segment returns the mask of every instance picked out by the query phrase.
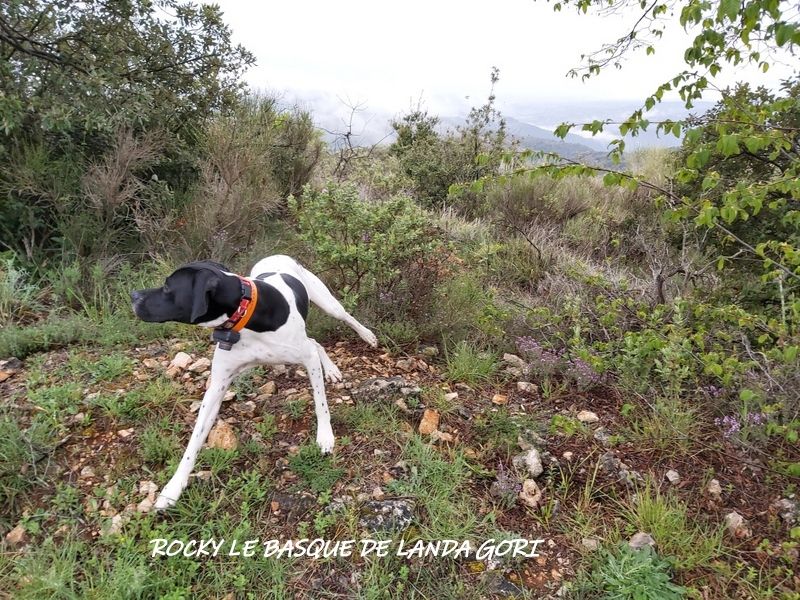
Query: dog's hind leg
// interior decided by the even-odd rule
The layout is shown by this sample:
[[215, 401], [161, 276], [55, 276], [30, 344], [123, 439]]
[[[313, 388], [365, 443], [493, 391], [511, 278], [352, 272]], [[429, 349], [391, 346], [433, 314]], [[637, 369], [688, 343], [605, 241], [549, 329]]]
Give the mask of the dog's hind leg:
[[318, 353], [324, 373], [325, 379], [330, 382], [334, 383], [342, 381], [342, 373], [329, 357], [323, 346], [318, 343], [313, 339], [309, 338], [316, 345]]
[[300, 265], [298, 265], [301, 271], [301, 275], [311, 301], [322, 310], [329, 315], [344, 322], [348, 325], [365, 341], [372, 347], [377, 347], [377, 339], [373, 332], [368, 329], [347, 312], [341, 304], [332, 294], [324, 283], [315, 275]]
[[320, 358], [319, 345], [312, 339], [307, 340], [307, 349], [303, 363], [306, 368], [313, 392], [317, 425], [316, 441], [322, 453], [330, 453], [334, 446], [334, 437], [330, 421], [330, 414], [326, 397], [322, 363]]
[[203, 398], [192, 434], [180, 463], [175, 473], [165, 487], [161, 490], [154, 506], [155, 510], [162, 510], [170, 507], [175, 504], [188, 482], [189, 477], [193, 469], [199, 452], [216, 420], [224, 395], [236, 374], [242, 369], [241, 365], [234, 364], [229, 360], [221, 360], [220, 350], [216, 350], [212, 364], [209, 387]]

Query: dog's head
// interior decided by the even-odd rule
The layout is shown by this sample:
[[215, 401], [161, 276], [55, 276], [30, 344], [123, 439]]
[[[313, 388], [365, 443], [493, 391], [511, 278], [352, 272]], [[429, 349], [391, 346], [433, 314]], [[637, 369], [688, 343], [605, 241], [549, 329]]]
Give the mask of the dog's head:
[[229, 277], [223, 265], [210, 261], [197, 261], [180, 267], [167, 277], [162, 287], [132, 291], [131, 295], [133, 311], [137, 317], [148, 322], [163, 322], [172, 321], [193, 324], [210, 322], [225, 314], [227, 305], [219, 298], [223, 282]]

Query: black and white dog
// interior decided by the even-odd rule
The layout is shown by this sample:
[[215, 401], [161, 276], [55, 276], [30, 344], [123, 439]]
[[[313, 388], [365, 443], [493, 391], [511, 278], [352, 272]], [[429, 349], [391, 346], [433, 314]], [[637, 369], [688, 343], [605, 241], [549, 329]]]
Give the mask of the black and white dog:
[[213, 338], [219, 342], [214, 352], [208, 388], [204, 395], [193, 432], [180, 464], [172, 478], [161, 491], [155, 505], [158, 510], [173, 506], [187, 484], [198, 454], [216, 420], [224, 395], [236, 375], [249, 367], [268, 364], [299, 364], [304, 366], [312, 385], [317, 422], [316, 442], [324, 454], [332, 451], [334, 443], [323, 377], [332, 382], [341, 381], [342, 375], [320, 344], [306, 335], [305, 321], [310, 301], [328, 314], [348, 324], [371, 346], [377, 346], [376, 336], [346, 311], [321, 280], [288, 256], [276, 255], [261, 260], [253, 268], [248, 279], [229, 272], [222, 265], [209, 261], [194, 262], [179, 268], [167, 278], [162, 287], [131, 292], [133, 311], [142, 320], [150, 322], [178, 321], [215, 329]]

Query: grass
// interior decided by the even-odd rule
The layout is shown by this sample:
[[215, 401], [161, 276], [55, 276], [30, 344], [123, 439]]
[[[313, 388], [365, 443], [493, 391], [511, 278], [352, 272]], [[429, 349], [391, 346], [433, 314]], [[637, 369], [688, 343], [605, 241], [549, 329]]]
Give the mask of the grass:
[[398, 409], [392, 405], [355, 404], [357, 405], [349, 405], [337, 406], [332, 416], [334, 423], [342, 423], [348, 428], [366, 436], [386, 436], [399, 429]]
[[318, 494], [330, 490], [344, 473], [343, 469], [334, 466], [334, 459], [329, 455], [323, 455], [314, 442], [301, 446], [298, 452], [289, 458], [289, 466], [303, 481], [306, 487]]
[[628, 525], [628, 533], [632, 534], [641, 531], [649, 532], [655, 540], [661, 556], [666, 557], [679, 570], [688, 570], [700, 567], [707, 567], [722, 554], [722, 528], [705, 526], [690, 516], [686, 505], [672, 495], [662, 493], [659, 489], [649, 484], [642, 489], [628, 502], [618, 503], [618, 514]]
[[481, 521], [472, 503], [472, 495], [468, 488], [471, 472], [467, 460], [460, 451], [440, 452], [425, 444], [419, 436], [413, 436], [403, 450], [403, 457], [413, 469], [408, 479], [396, 480], [387, 486], [393, 493], [414, 498], [425, 516], [419, 524], [420, 534], [424, 539], [467, 539], [478, 532]]
[[146, 323], [132, 318], [110, 315], [98, 321], [76, 313], [60, 314], [52, 313], [43, 320], [31, 325], [12, 325], [4, 326], [0, 335], [0, 356], [5, 357], [13, 356], [23, 359], [32, 354], [51, 350], [77, 344], [94, 345], [105, 347], [112, 347], [120, 345], [130, 346], [145, 341], [168, 338], [176, 331], [175, 324], [156, 324]]
[[642, 408], [634, 408], [628, 417], [629, 429], [628, 437], [638, 444], [654, 448], [669, 456], [686, 454], [699, 434], [700, 424], [699, 411], [695, 408], [678, 399], [670, 399], [662, 398], [655, 401], [651, 406]]
[[[58, 433], [54, 424], [48, 419], [37, 415], [27, 427], [21, 423], [16, 414], [9, 413], [0, 413], [0, 505], [10, 508], [16, 506], [17, 502], [27, 490], [43, 480], [43, 470], [37, 466], [38, 462], [53, 451], [58, 438]], [[10, 512], [4, 511], [0, 518], [0, 524], [9, 525]]]
[[464, 342], [459, 342], [446, 356], [446, 375], [449, 380], [461, 382], [471, 385], [488, 382], [497, 371], [499, 364], [495, 356], [491, 353], [480, 350], [474, 345]]
[[503, 453], [508, 454], [518, 447], [518, 439], [526, 430], [538, 428], [535, 419], [529, 415], [522, 415], [512, 414], [506, 407], [502, 407], [478, 416], [475, 421], [475, 430], [478, 438], [482, 443]]

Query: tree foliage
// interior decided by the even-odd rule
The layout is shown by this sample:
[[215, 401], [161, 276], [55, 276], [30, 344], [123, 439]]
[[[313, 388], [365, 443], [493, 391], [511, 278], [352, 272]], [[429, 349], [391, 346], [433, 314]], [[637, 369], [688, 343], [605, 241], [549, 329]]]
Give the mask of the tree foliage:
[[[764, 280], [775, 281], [785, 308], [786, 294], [793, 298], [800, 282], [800, 250], [797, 233], [800, 224], [798, 170], [798, 147], [800, 135], [797, 125], [798, 79], [784, 83], [781, 95], [747, 88], [722, 91], [722, 103], [698, 122], [665, 120], [655, 124], [658, 131], [684, 138], [684, 162], [676, 176], [685, 194], [662, 188], [663, 196], [678, 217], [693, 219], [698, 226], [714, 229], [723, 244], [735, 249], [729, 256], [764, 263]], [[672, 14], [678, 13], [681, 26], [697, 32], [683, 56], [686, 67], [676, 74], [665, 74], [665, 81], [618, 127], [621, 136], [634, 136], [652, 125], [646, 114], [669, 93], [677, 93], [688, 108], [714, 88], [713, 78], [724, 70], [755, 63], [765, 72], [780, 54], [793, 54], [800, 43], [800, 25], [796, 6], [777, 0], [721, 0], [717, 1], [685, 0], [644, 2], [584, 0], [568, 0], [554, 4], [556, 11], [569, 4], [584, 13], [594, 10], [612, 13], [639, 10], [627, 34], [584, 58], [584, 65], [571, 74], [594, 77], [611, 64], [619, 68], [628, 52], [642, 49], [653, 55]], [[606, 184], [641, 183], [629, 174], [611, 171], [605, 175]], [[611, 121], [596, 121], [581, 125], [584, 130], [597, 134], [605, 129]], [[619, 159], [626, 146], [623, 137], [612, 142], [612, 157]], [[563, 123], [555, 132], [564, 137], [576, 123]], [[753, 219], [766, 226], [744, 226], [743, 222]], [[722, 256], [718, 266], [723, 267], [729, 258]]]
[[471, 109], [464, 124], [451, 131], [441, 132], [440, 119], [419, 108], [408, 113], [391, 124], [397, 136], [389, 151], [397, 156], [404, 173], [414, 182], [416, 195], [426, 206], [441, 206], [447, 198], [451, 185], [473, 182], [484, 176], [496, 173], [502, 161], [506, 142], [505, 123], [495, 106], [494, 86], [499, 79], [499, 72], [495, 67], [491, 73], [491, 90], [486, 102], [482, 106]]

